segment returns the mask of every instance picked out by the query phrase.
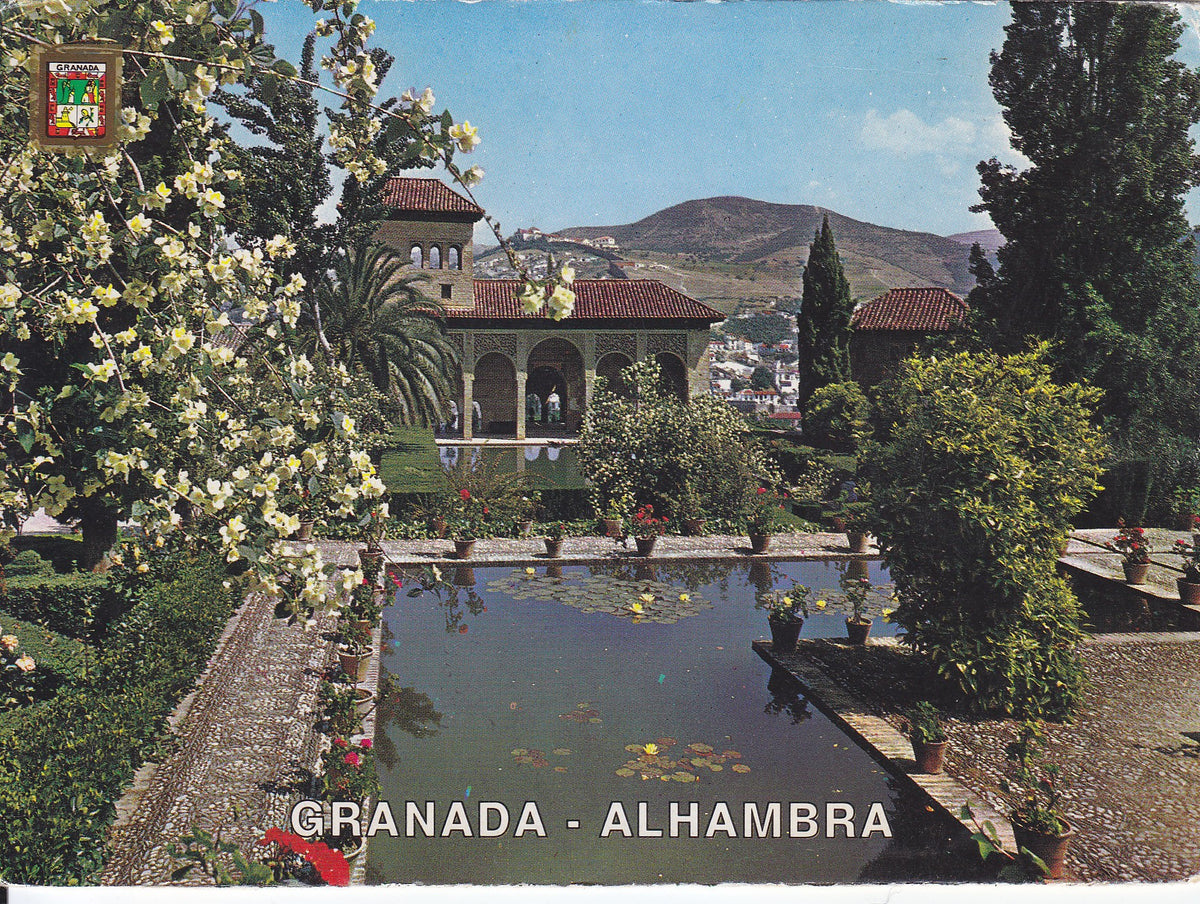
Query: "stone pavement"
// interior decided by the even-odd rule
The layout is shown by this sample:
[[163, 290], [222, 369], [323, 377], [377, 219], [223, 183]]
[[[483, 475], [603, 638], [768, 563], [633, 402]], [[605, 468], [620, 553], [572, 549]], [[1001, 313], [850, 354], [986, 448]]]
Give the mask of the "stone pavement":
[[[194, 692], [179, 705], [171, 720], [176, 733], [174, 751], [162, 764], [143, 767], [118, 807], [118, 821], [110, 834], [108, 862], [99, 879], [105, 885], [169, 884], [175, 864], [165, 846], [197, 826], [249, 850], [270, 826], [284, 826], [293, 800], [307, 795], [308, 785], [318, 758], [320, 736], [314, 732], [320, 674], [332, 660], [332, 617], [321, 618], [314, 627], [287, 624], [273, 615], [273, 607], [260, 598], [251, 596], [230, 622]], [[181, 884], [206, 884], [205, 878], [194, 870]]]
[[[1089, 685], [1075, 723], [1045, 726], [1045, 759], [1062, 769], [1064, 809], [1076, 832], [1067, 861], [1070, 874], [1083, 881], [1200, 879], [1200, 825], [1195, 818], [1196, 787], [1200, 787], [1200, 633], [1098, 635], [1083, 645], [1082, 658]], [[825, 694], [822, 707], [837, 710], [855, 738], [877, 756], [893, 759], [893, 773], [911, 770], [911, 752], [895, 742], [892, 730], [903, 727], [902, 711], [922, 696], [903, 663], [903, 648], [893, 643], [874, 642], [858, 650], [834, 641], [802, 641], [794, 654], [778, 658], [818, 698]], [[1007, 720], [976, 720], [948, 717], [943, 720], [950, 741], [946, 771], [956, 786], [925, 788], [953, 814], [966, 788], [970, 799], [996, 811], [1008, 812], [1012, 806], [999, 789], [1006, 772], [1004, 746], [1016, 737], [1017, 724]]]

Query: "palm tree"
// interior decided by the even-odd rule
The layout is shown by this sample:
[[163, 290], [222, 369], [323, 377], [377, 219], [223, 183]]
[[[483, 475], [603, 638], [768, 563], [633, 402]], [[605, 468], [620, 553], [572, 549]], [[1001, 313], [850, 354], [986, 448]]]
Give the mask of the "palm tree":
[[459, 364], [455, 348], [445, 336], [440, 319], [445, 314], [441, 302], [424, 296], [417, 283], [428, 278], [423, 274], [401, 272], [408, 260], [386, 246], [376, 244], [343, 249], [335, 256], [334, 269], [318, 284], [315, 328], [309, 340], [310, 348], [320, 344], [328, 355], [354, 373], [362, 373], [398, 404], [403, 423], [426, 426], [442, 422], [445, 406], [453, 396]]

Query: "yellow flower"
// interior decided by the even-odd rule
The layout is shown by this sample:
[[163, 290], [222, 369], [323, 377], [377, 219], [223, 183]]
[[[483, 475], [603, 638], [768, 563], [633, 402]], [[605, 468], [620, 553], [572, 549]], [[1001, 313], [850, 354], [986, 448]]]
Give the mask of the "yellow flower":
[[642, 606], [639, 602], [634, 602], [631, 606], [631, 611], [635, 614], [640, 614], [644, 611]]
[[648, 755], [652, 756], [657, 754], [659, 749], [656, 744], [651, 742], [644, 745], [644, 752]]
[[16, 664], [19, 669], [24, 672], [29, 672], [35, 669], [36, 664], [34, 659], [27, 654], [23, 654], [16, 660]]
[[690, 595], [687, 593], [681, 593], [679, 596], [679, 600], [682, 602], [688, 602], [690, 599]]
[[454, 125], [449, 129], [449, 137], [456, 142], [460, 150], [465, 153], [473, 150], [481, 141], [477, 133], [477, 129], [471, 126], [468, 120], [462, 123]]
[[533, 575], [537, 572], [534, 567], [526, 567], [525, 572], [528, 575]]
[[639, 599], [646, 603], [652, 603], [654, 600], [654, 596], [650, 593], [647, 592], [640, 595]]
[[890, 616], [894, 613], [894, 609], [888, 608], [882, 609], [882, 616], [885, 621], [889, 620]]
[[15, 651], [18, 645], [18, 638], [13, 635], [10, 634], [0, 637], [0, 644], [5, 650], [10, 652]]
[[815, 603], [815, 607], [818, 609], [824, 609], [827, 604], [825, 600], [817, 600]]

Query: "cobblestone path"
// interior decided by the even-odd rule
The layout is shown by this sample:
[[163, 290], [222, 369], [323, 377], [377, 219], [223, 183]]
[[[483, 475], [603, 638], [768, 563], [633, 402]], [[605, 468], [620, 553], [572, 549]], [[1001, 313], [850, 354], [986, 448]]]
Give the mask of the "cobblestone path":
[[[319, 675], [332, 659], [332, 618], [326, 617], [309, 629], [273, 618], [273, 608], [260, 598], [251, 597], [232, 619], [195, 691], [176, 711], [177, 743], [175, 751], [163, 764], [139, 770], [132, 794], [124, 800], [111, 836], [109, 860], [99, 880], [106, 885], [168, 884], [176, 867], [165, 847], [194, 826], [221, 833], [223, 839], [248, 849], [270, 826], [284, 826], [293, 799], [304, 796], [318, 755], [318, 737], [313, 730]], [[204, 877], [194, 871], [182, 884], [204, 884]]]

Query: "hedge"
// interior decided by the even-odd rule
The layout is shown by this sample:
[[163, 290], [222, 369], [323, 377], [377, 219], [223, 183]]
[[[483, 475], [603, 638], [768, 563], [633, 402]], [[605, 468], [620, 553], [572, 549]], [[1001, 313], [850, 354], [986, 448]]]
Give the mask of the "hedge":
[[131, 610], [115, 623], [97, 652], [100, 663], [86, 685], [65, 688], [52, 700], [6, 714], [0, 721], [0, 813], [0, 880], [9, 883], [68, 884], [93, 881], [104, 860], [104, 838], [115, 811], [115, 802], [141, 762], [160, 756], [162, 743], [169, 738], [165, 718], [203, 670], [217, 637], [236, 606], [238, 591], [221, 587], [227, 576], [219, 561], [195, 559], [175, 567], [172, 580], [140, 589]]
[[88, 637], [118, 614], [126, 604], [125, 592], [103, 574], [81, 573], [38, 575], [17, 575], [7, 579], [0, 600], [0, 608], [17, 617], [38, 623], [60, 633], [78, 637]]

